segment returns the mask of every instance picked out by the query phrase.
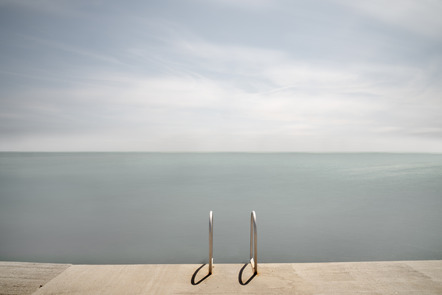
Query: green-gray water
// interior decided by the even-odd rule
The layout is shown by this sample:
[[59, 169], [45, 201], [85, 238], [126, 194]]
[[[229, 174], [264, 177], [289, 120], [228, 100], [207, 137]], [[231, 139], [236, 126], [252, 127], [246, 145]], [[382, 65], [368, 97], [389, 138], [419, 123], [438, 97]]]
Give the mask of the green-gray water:
[[376, 154], [240, 153], [0, 153], [0, 260], [82, 263], [201, 263], [208, 260], [208, 210], [214, 211], [214, 262], [242, 263], [248, 260], [250, 210], [256, 210], [258, 226], [258, 254], [261, 262], [301, 262], [442, 259], [442, 155], [422, 154]]

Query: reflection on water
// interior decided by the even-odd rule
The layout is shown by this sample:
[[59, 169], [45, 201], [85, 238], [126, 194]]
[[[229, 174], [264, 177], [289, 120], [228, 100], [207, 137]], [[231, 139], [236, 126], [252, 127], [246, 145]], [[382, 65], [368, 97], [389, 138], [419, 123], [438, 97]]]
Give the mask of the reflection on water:
[[442, 155], [418, 154], [324, 154], [284, 153], [280, 154], [214, 153], [167, 154], [157, 153], [0, 153], [0, 260], [84, 263], [205, 263], [208, 258], [208, 212], [214, 210], [214, 263], [229, 262], [240, 263], [248, 260], [250, 210], [257, 212], [259, 260], [263, 262], [295, 262], [442, 259], [442, 236], [439, 229], [442, 224]]

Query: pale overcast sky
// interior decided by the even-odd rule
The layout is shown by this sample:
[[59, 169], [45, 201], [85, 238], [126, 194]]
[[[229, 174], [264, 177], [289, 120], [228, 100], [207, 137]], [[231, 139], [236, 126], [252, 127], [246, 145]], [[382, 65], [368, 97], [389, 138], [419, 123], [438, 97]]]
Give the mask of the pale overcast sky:
[[356, 151], [442, 152], [442, 2], [438, 0], [307, 1], [273, 0], [106, 1], [96, 0], [0, 0], [0, 151], [296, 151], [319, 152]]

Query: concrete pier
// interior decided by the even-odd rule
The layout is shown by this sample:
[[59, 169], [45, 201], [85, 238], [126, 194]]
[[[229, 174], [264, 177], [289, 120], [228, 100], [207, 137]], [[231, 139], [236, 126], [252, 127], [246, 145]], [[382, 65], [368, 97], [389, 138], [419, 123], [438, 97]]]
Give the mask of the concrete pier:
[[69, 265], [10, 262], [0, 262], [0, 294], [162, 294], [344, 294], [435, 294], [442, 294], [442, 260], [428, 261], [355, 262], [331, 263], [293, 263], [281, 264], [263, 263], [259, 265], [259, 274], [254, 276], [249, 264], [215, 264], [212, 275], [208, 276], [208, 265], [187, 264], [179, 265]]

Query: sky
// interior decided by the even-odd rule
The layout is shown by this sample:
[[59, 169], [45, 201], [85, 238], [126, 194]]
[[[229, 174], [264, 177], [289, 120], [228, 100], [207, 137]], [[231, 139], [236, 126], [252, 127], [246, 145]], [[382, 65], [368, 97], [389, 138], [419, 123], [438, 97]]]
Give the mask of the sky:
[[113, 1], [89, 0], [0, 0], [0, 151], [103, 151], [296, 152], [442, 152], [442, 6], [440, 0], [379, 0], [365, 1], [343, 0], [320, 1], [264, 0]]

